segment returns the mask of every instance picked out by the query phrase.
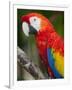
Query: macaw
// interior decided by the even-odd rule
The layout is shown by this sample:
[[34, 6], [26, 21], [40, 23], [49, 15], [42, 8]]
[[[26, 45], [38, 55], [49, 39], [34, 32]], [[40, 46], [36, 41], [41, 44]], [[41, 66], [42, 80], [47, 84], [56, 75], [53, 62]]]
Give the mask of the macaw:
[[23, 15], [21, 18], [22, 25], [22, 29], [24, 33], [27, 37], [31, 34], [33, 34], [35, 37], [36, 43], [38, 50], [39, 55], [41, 59], [41, 60], [46, 68], [49, 76], [52, 78], [63, 78], [64, 76], [64, 42], [63, 38], [59, 35], [58, 34], [55, 30], [53, 26], [49, 20], [49, 19], [42, 15], [43, 14], [35, 13], [28, 13], [27, 15]]

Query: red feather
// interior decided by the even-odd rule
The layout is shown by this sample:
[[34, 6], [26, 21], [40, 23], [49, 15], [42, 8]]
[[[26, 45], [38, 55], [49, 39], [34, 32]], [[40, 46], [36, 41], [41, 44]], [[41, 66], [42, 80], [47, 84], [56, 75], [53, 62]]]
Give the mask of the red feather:
[[40, 30], [39, 33], [34, 37], [36, 37], [36, 41], [39, 52], [39, 54], [43, 63], [45, 66], [46, 67], [47, 67], [49, 75], [53, 78], [54, 78], [54, 75], [50, 67], [49, 66], [48, 61], [47, 58], [48, 60], [47, 55], [47, 48], [54, 48], [56, 52], [57, 51], [60, 51], [61, 55], [64, 55], [64, 44], [62, 38], [58, 35], [57, 34], [55, 31], [50, 32], [52, 31], [49, 32], [49, 29], [46, 28], [46, 30]]

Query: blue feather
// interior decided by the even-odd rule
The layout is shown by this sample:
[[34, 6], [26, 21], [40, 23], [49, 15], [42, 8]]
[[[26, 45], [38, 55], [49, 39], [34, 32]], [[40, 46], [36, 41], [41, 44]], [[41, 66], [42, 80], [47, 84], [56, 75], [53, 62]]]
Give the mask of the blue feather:
[[50, 47], [49, 49], [48, 47], [47, 52], [48, 62], [50, 66], [50, 68], [51, 68], [53, 72], [55, 77], [57, 78], [61, 78], [62, 77], [59, 73], [56, 68], [55, 68], [53, 55], [52, 55]]

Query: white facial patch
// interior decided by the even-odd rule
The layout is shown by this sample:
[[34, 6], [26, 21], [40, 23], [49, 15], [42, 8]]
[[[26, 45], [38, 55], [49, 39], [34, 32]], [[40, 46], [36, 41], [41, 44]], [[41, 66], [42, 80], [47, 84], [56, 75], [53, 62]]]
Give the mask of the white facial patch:
[[38, 31], [40, 30], [40, 22], [41, 22], [40, 18], [33, 16], [35, 17], [31, 17], [29, 21], [30, 21], [30, 25]]
[[25, 35], [28, 36], [29, 36], [29, 27], [27, 23], [25, 22], [22, 23], [22, 28]]

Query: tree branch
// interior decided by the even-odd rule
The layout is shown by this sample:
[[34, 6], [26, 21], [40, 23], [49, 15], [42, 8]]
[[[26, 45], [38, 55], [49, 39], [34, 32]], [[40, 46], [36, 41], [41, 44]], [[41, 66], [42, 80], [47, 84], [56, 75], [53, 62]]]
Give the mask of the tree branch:
[[17, 59], [18, 57], [17, 61], [26, 71], [27, 69], [27, 73], [28, 72], [36, 79], [45, 79], [45, 77], [37, 65], [34, 64], [28, 57], [25, 52], [18, 47], [17, 48]]

